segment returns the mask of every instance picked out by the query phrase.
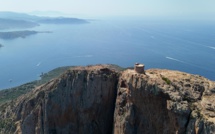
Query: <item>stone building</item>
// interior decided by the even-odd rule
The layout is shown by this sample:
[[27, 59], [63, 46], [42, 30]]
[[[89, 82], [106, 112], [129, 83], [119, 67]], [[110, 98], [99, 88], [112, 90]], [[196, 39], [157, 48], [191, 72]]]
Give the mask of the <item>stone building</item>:
[[135, 63], [137, 64], [134, 65], [134, 70], [138, 73], [144, 73], [144, 64]]

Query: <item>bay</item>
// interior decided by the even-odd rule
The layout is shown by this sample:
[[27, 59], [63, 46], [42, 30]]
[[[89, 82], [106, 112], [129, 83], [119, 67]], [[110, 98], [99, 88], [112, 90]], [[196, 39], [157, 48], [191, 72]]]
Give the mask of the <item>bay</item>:
[[0, 39], [0, 43], [5, 47], [0, 47], [0, 89], [8, 88], [20, 85], [33, 80], [38, 79], [41, 73], [50, 71], [52, 69], [62, 66], [71, 66], [102, 64], [116, 64], [125, 67], [133, 66], [135, 62], [145, 63], [146, 69], [155, 68], [177, 70], [203, 76], [215, 81], [215, 37], [215, 22], [175, 21], [148, 20], [139, 18], [137, 19], [103, 19], [91, 21], [89, 24], [73, 25], [42, 25], [29, 30], [42, 31], [52, 31], [52, 33], [42, 33], [29, 36], [25, 38], [20, 38], [9, 40], [4, 40]]

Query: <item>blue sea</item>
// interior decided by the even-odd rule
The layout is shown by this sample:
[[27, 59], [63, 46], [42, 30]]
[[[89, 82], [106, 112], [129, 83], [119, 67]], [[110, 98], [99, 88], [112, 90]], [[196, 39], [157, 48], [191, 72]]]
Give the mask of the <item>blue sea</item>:
[[9, 40], [0, 39], [0, 44], [4, 44], [4, 47], [0, 48], [0, 89], [11, 88], [40, 78], [40, 74], [61, 66], [74, 66], [100, 64], [116, 64], [123, 67], [128, 67], [133, 66], [136, 61], [145, 64], [146, 69], [153, 68], [158, 68], [176, 70], [204, 76], [211, 80], [215, 80], [215, 22], [185, 21], [155, 20], [128, 18], [130, 19], [103, 19], [91, 20], [89, 24], [71, 25], [42, 25], [28, 30], [47, 31], [52, 31], [52, 33], [41, 33], [24, 38], [20, 38]]

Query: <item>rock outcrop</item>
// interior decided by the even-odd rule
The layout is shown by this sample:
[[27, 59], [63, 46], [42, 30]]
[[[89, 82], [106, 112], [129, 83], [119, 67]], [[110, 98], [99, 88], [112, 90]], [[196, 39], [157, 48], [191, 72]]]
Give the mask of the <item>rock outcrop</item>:
[[215, 120], [214, 116], [215, 112], [215, 91], [215, 83], [208, 80], [202, 77], [198, 76], [175, 71], [163, 70], [147, 70], [145, 74], [138, 74], [131, 70], [124, 71], [121, 76], [119, 80], [118, 89], [115, 112], [114, 117], [114, 134], [136, 134], [148, 133], [159, 134], [182, 134], [186, 133], [191, 134], [198, 134], [202, 133], [209, 134], [215, 133]]
[[0, 114], [2, 120], [11, 119], [14, 123], [14, 129], [0, 131], [7, 133], [11, 132], [27, 134], [32, 133], [56, 134], [60, 133], [71, 134], [84, 133], [93, 134], [142, 134], [146, 133], [161, 134], [161, 133], [168, 134], [211, 134], [215, 133], [215, 83], [207, 79], [197, 75], [193, 75], [181, 72], [175, 71], [154, 69], [148, 70], [143, 74], [139, 74], [132, 70], [126, 70], [122, 72], [118, 72], [104, 65], [99, 66], [79, 67], [68, 71], [58, 78], [54, 79], [47, 83], [36, 88], [29, 93], [20, 97], [9, 106]]

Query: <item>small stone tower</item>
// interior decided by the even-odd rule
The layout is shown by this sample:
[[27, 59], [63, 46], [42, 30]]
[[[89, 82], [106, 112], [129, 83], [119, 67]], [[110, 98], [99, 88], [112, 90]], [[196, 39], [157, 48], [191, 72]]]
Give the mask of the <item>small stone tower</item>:
[[134, 65], [134, 70], [138, 73], [144, 73], [144, 64], [135, 63], [137, 64]]

